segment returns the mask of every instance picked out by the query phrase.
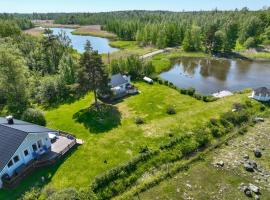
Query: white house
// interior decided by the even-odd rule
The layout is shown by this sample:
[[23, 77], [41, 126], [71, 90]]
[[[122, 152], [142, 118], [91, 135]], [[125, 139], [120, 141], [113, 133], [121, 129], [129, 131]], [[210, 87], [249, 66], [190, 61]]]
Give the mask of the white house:
[[11, 117], [4, 118], [0, 117], [0, 189], [2, 186], [2, 180], [3, 176], [7, 176], [11, 177], [28, 163], [39, 156], [51, 151], [51, 142], [49, 136], [50, 133], [58, 134], [58, 131], [53, 130], [40, 126], [22, 121], [16, 120]]
[[266, 102], [266, 101], [270, 101], [270, 89], [269, 89], [265, 87], [260, 87], [262, 88], [258, 88], [253, 91], [252, 94], [251, 98], [252, 98], [256, 100]]
[[110, 86], [113, 93], [114, 98], [118, 98], [123, 97], [129, 94], [134, 94], [138, 93], [138, 92], [137, 88], [132, 85], [131, 82], [131, 77], [129, 76], [118, 74], [116, 74], [111, 77]]

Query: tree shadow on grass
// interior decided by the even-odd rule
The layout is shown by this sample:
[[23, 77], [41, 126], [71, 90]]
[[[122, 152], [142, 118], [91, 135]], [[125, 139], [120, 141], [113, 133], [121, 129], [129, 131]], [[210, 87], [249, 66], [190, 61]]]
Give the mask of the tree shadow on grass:
[[81, 110], [73, 115], [73, 119], [77, 120], [75, 121], [82, 124], [93, 133], [102, 133], [110, 130], [120, 125], [121, 125], [121, 114], [118, 109], [118, 108], [112, 105], [106, 104], [99, 104], [98, 107], [94, 106], [92, 106], [89, 108]]

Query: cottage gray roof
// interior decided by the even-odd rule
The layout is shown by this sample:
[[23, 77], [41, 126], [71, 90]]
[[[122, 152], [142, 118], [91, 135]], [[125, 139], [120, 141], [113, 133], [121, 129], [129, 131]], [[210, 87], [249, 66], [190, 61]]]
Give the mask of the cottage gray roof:
[[261, 87], [254, 90], [256, 96], [260, 96], [261, 94], [262, 97], [266, 97], [267, 95], [270, 96], [270, 89], [269, 89], [265, 87]]
[[14, 118], [14, 124], [11, 125], [7, 123], [7, 122], [6, 118], [4, 118], [0, 117], [0, 173], [15, 153], [25, 139], [28, 135], [29, 134], [36, 134], [50, 132], [57, 132], [57, 131], [40, 126], [26, 122], [19, 120], [15, 120]]
[[120, 74], [115, 74], [117, 75], [113, 75], [111, 78], [110, 86], [111, 85], [112, 87], [116, 87], [127, 83], [129, 82]]

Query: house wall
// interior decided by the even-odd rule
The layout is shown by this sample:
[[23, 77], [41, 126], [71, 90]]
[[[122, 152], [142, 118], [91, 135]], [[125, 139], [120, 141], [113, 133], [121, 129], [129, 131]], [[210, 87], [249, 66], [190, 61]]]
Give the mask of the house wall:
[[255, 95], [255, 92], [252, 93], [252, 98], [253, 98], [259, 101], [270, 101], [270, 96], [269, 95], [265, 96], [258, 95], [260, 96]]
[[[46, 146], [49, 150], [51, 147], [51, 143], [49, 138], [48, 133], [39, 133], [35, 134], [29, 134], [17, 150], [13, 156], [12, 159], [16, 156], [18, 155], [20, 159], [16, 164], [13, 159], [13, 164], [10, 168], [6, 165], [4, 169], [0, 173], [0, 189], [2, 186], [1, 177], [6, 173], [12, 176], [17, 168], [24, 164], [26, 164], [30, 161], [34, 159], [33, 156], [34, 151], [32, 147], [32, 145], [36, 143], [36, 145], [38, 145], [37, 143], [40, 139], [42, 142], [42, 147], [40, 148], [43, 148], [43, 145], [47, 145]], [[27, 149], [29, 154], [26, 157], [24, 153], [25, 149], [26, 151]]]

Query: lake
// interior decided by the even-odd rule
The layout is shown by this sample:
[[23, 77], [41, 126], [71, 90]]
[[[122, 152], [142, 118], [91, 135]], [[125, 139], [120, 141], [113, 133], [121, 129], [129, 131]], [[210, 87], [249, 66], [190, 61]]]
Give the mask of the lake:
[[198, 92], [202, 94], [209, 95], [222, 90], [237, 91], [242, 90], [246, 88], [255, 88], [265, 86], [270, 88], [270, 62], [255, 62], [239, 60], [222, 59], [200, 58], [182, 58], [177, 60], [173, 66], [169, 71], [160, 74], [161, 78], [162, 78], [171, 82], [175, 85], [180, 88], [195, 88]]
[[56, 35], [60, 33], [62, 31], [64, 31], [71, 40], [73, 48], [77, 50], [78, 52], [83, 53], [84, 51], [84, 47], [86, 43], [87, 39], [88, 40], [91, 42], [93, 49], [98, 51], [101, 54], [106, 53], [111, 53], [119, 50], [119, 49], [111, 47], [109, 44], [109, 40], [105, 38], [96, 37], [92, 36], [88, 36], [74, 35], [71, 33], [75, 30], [74, 29], [62, 28], [50, 28], [53, 32]]

